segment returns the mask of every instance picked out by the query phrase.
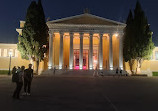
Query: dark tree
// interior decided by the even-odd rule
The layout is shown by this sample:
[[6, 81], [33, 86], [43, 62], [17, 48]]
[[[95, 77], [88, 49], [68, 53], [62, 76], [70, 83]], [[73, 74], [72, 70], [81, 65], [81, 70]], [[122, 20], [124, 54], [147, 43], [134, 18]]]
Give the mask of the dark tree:
[[125, 62], [128, 62], [130, 67], [130, 72], [131, 70], [132, 74], [134, 73], [132, 69], [133, 69], [134, 60], [135, 56], [134, 58], [135, 54], [133, 53], [135, 53], [133, 49], [135, 49], [133, 47], [134, 43], [133, 45], [134, 41], [133, 36], [133, 15], [131, 9], [127, 18], [126, 25], [126, 26], [124, 30], [124, 35], [123, 39], [124, 37], [123, 44], [123, 55]]
[[22, 36], [20, 36], [18, 37], [19, 41], [18, 45], [18, 49], [20, 52], [23, 59], [26, 59], [32, 61], [36, 61], [37, 64], [36, 73], [38, 73], [39, 62], [44, 59], [44, 53], [46, 52], [46, 48], [48, 33], [48, 28], [45, 21], [45, 17], [41, 2], [41, 0], [39, 0], [38, 3], [38, 4], [34, 1], [32, 1], [29, 7], [28, 7], [26, 16], [25, 23], [24, 27], [22, 31]]
[[[151, 54], [154, 47], [154, 43], [152, 41], [152, 32], [148, 23], [147, 18], [144, 13], [144, 12], [141, 7], [140, 3], [137, 0], [136, 6], [134, 12], [134, 16], [132, 20], [132, 14], [131, 10], [127, 19], [127, 25], [125, 29], [124, 40], [124, 57], [125, 61], [128, 61], [131, 66], [134, 62], [135, 59], [137, 62], [136, 74], [141, 67], [143, 61], [146, 60], [150, 59]], [[130, 54], [127, 54], [128, 53]]]

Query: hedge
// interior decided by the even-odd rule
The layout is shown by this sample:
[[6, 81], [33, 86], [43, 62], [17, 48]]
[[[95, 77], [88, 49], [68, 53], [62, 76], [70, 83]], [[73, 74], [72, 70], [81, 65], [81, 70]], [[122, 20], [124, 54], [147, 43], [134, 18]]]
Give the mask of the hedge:
[[152, 72], [153, 76], [158, 76], [158, 72]]

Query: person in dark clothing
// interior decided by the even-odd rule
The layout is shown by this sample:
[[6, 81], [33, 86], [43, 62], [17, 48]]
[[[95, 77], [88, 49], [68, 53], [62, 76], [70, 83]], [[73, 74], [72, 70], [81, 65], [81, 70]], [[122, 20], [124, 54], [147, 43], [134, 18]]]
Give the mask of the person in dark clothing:
[[18, 73], [17, 71], [18, 77], [18, 81], [16, 81], [16, 89], [14, 90], [13, 97], [14, 98], [20, 99], [20, 92], [22, 88], [23, 84], [23, 79], [24, 71], [25, 67], [23, 65], [19, 71]]
[[15, 74], [17, 70], [15, 65], [12, 70], [12, 74]]
[[116, 74], [118, 74], [118, 70], [119, 71], [117, 67], [116, 72]]
[[24, 95], [30, 95], [31, 85], [31, 84], [33, 77], [33, 73], [32, 64], [29, 64], [29, 68], [24, 71], [25, 72], [24, 75]]
[[120, 69], [120, 74], [122, 77], [122, 69]]

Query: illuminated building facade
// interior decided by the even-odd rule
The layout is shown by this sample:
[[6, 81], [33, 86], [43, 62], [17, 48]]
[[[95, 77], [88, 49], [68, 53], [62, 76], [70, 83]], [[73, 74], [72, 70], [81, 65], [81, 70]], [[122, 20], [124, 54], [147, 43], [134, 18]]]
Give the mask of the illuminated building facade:
[[[95, 69], [97, 68], [101, 70], [114, 70], [117, 68], [119, 68], [127, 71], [130, 72], [129, 64], [125, 62], [123, 62], [123, 29], [125, 28], [126, 24], [114, 21], [93, 15], [87, 13], [79, 15], [65, 18], [51, 21], [48, 21], [47, 24], [49, 28], [49, 52], [46, 57], [44, 61], [40, 63], [40, 69], [41, 71], [49, 69], [56, 67], [56, 69], [71, 69], [78, 70], [76, 69], [87, 70]], [[141, 72], [150, 76], [152, 75], [152, 72], [157, 72], [158, 70], [157, 66], [158, 64], [158, 47], [155, 47], [155, 48], [152, 55], [151, 60], [144, 60], [143, 64], [142, 65]], [[22, 28], [24, 27], [25, 21], [20, 21], [20, 28], [15, 30], [20, 34], [18, 35], [22, 35]], [[20, 59], [18, 60], [20, 66], [25, 64], [25, 62], [19, 62], [24, 60]], [[134, 64], [134, 71], [135, 69], [137, 64]], [[29, 61], [25, 61], [28, 63], [29, 63]], [[19, 54], [19, 58], [21, 58], [20, 56]]]
[[84, 14], [83, 14], [71, 17], [55, 20], [47, 22], [47, 24], [49, 28], [49, 57], [48, 68], [50, 69], [53, 67], [57, 67], [60, 69], [68, 68], [71, 69], [95, 69], [95, 68], [111, 70], [115, 69], [117, 67], [123, 69], [123, 36], [123, 30], [126, 25], [122, 23], [110, 20], [100, 17], [86, 13]]

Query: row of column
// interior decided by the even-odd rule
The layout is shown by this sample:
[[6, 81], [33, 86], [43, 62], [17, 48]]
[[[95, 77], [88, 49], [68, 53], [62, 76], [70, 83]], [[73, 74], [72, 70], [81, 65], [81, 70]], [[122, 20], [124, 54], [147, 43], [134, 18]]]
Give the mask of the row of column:
[[[89, 35], [89, 69], [93, 69], [93, 35], [91, 32]], [[53, 37], [52, 33], [49, 33], [49, 59], [48, 68], [51, 69], [53, 65], [53, 60], [52, 62], [53, 57], [52, 53], [53, 51]], [[114, 35], [110, 34], [109, 35], [109, 66], [110, 70], [113, 70], [113, 58], [112, 37]], [[102, 46], [103, 44], [102, 42], [103, 34], [99, 34], [100, 37], [99, 42], [99, 69], [102, 70], [103, 68], [103, 50]], [[70, 37], [70, 49], [69, 54], [70, 52], [69, 57], [69, 69], [73, 69], [73, 35], [74, 35], [73, 33], [69, 33]], [[59, 69], [62, 69], [63, 67], [63, 37], [64, 33], [60, 33], [60, 49], [59, 54], [60, 52], [59, 57]], [[80, 45], [79, 62], [79, 68], [82, 69], [83, 67], [83, 37], [84, 33], [80, 33]], [[119, 68], [123, 70], [123, 50], [122, 37], [120, 34], [119, 45]]]

